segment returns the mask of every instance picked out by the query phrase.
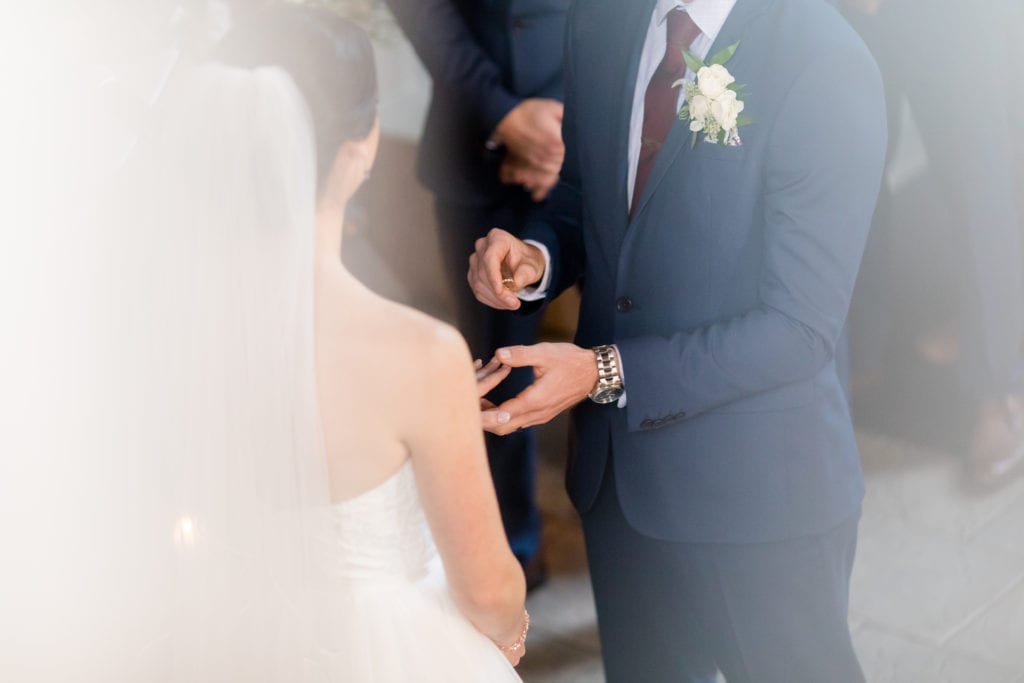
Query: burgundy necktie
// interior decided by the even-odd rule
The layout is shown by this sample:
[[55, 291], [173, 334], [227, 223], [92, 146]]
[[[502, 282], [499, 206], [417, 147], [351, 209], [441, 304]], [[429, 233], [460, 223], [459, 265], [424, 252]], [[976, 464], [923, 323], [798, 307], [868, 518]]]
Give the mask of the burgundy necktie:
[[672, 83], [685, 76], [686, 66], [682, 51], [689, 48], [701, 32], [688, 13], [677, 8], [667, 14], [667, 42], [665, 54], [649, 83], [645, 95], [641, 143], [631, 208], [631, 214], [640, 201], [643, 189], [649, 178], [659, 152], [678, 114], [677, 105], [681, 90], [672, 87]]

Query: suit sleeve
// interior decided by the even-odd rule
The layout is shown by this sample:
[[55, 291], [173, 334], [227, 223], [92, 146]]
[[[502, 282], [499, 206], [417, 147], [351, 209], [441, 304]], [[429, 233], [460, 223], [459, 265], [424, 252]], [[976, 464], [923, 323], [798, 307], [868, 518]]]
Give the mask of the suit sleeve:
[[811, 62], [792, 84], [771, 131], [764, 172], [764, 247], [757, 305], [740, 315], [666, 337], [648, 336], [615, 340], [621, 353], [629, 400], [626, 410], [629, 430], [635, 431], [652, 426], [644, 420], [667, 414], [685, 420], [718, 406], [813, 378], [831, 361], [843, 327], [881, 182], [886, 143], [885, 100], [877, 66], [860, 44]]
[[451, 0], [387, 0], [388, 5], [436, 84], [460, 95], [465, 103], [474, 107], [481, 130], [492, 131], [521, 100], [504, 86], [500, 68], [484, 51]]
[[549, 256], [549, 286], [544, 300], [525, 302], [519, 312], [529, 314], [540, 310], [544, 301], [550, 301], [577, 282], [584, 272], [585, 251], [582, 233], [582, 201], [578, 141], [575, 127], [577, 104], [572, 49], [572, 31], [576, 6], [574, 2], [568, 17], [564, 47], [564, 109], [562, 135], [565, 147], [565, 157], [559, 181], [547, 201], [530, 216], [520, 234], [520, 238], [540, 242], [547, 248]]

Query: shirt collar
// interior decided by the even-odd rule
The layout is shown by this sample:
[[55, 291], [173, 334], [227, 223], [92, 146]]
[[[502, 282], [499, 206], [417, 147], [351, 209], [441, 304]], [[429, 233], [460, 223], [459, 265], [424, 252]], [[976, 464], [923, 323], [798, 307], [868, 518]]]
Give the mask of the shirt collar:
[[693, 0], [689, 2], [683, 2], [679, 0], [658, 0], [655, 10], [658, 26], [663, 25], [669, 13], [678, 8], [688, 12], [696, 25], [708, 39], [715, 41], [737, 0]]

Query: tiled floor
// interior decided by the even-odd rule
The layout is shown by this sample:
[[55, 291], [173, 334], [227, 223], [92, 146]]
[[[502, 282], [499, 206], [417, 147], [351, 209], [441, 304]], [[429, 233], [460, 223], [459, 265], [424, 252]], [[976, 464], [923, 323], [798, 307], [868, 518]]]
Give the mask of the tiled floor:
[[[870, 683], [1024, 683], [1024, 479], [994, 494], [977, 498], [959, 487], [959, 461], [889, 437], [861, 431], [860, 440], [868, 484], [852, 590], [851, 619], [854, 641]], [[561, 453], [564, 425], [554, 425], [542, 435], [546, 448], [540, 475], [540, 496], [545, 514], [551, 580], [530, 597], [529, 608], [533, 616], [529, 652], [519, 670], [527, 683], [594, 683], [603, 681], [595, 619], [579, 525], [562, 489]]]

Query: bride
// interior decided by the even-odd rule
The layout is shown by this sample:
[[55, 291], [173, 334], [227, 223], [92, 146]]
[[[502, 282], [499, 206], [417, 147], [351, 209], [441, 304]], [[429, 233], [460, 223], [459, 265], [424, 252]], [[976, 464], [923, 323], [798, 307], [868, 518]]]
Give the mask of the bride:
[[[489, 365], [477, 387], [466, 343], [451, 327], [375, 295], [360, 284], [341, 264], [341, 240], [347, 202], [370, 174], [379, 138], [372, 46], [361, 30], [328, 13], [287, 5], [258, 15], [227, 37], [219, 56], [229, 67], [209, 67], [202, 79], [252, 82], [246, 89], [257, 95], [247, 106], [296, 110], [300, 92], [312, 119], [317, 165], [315, 225], [313, 251], [315, 373], [331, 502], [331, 544], [338, 553], [320, 654], [324, 671], [338, 681], [486, 681], [519, 680], [512, 668], [524, 654], [527, 625], [524, 576], [505, 538], [484, 449], [478, 397], [502, 380], [509, 370]], [[290, 79], [299, 87], [297, 92], [284, 83]]]
[[515, 681], [528, 627], [523, 573], [506, 541], [484, 450], [479, 399], [509, 372], [493, 363], [475, 373], [466, 344], [448, 325], [374, 295], [345, 270], [340, 260], [346, 205], [373, 167], [379, 136], [372, 48], [364, 32], [329, 12], [285, 4], [256, 15], [227, 34], [212, 63], [178, 68], [121, 184], [126, 220], [108, 221], [94, 241], [117, 245], [96, 271], [110, 280], [90, 318], [104, 321], [102, 377], [110, 392], [82, 392], [111, 419], [91, 448], [79, 437], [76, 459], [87, 463], [59, 521], [74, 540], [56, 565], [78, 569], [45, 590], [46, 603], [62, 609], [32, 616], [53, 667], [66, 667], [66, 680], [257, 681]]

